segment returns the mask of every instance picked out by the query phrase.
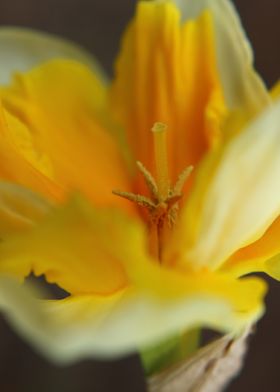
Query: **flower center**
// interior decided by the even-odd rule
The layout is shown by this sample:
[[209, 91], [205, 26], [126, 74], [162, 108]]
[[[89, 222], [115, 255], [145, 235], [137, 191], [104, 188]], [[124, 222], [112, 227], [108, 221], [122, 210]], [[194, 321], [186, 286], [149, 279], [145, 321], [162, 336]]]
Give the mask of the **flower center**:
[[156, 173], [156, 180], [141, 162], [137, 161], [136, 163], [139, 170], [143, 176], [150, 193], [150, 197], [123, 191], [113, 190], [113, 194], [127, 199], [147, 209], [149, 214], [149, 223], [151, 251], [154, 257], [161, 261], [162, 255], [163, 245], [168, 232], [175, 224], [178, 212], [178, 202], [183, 196], [182, 192], [184, 185], [194, 167], [189, 166], [183, 170], [176, 181], [174, 186], [170, 185], [168, 160], [167, 155], [167, 140], [166, 136], [167, 130], [167, 126], [162, 123], [155, 123], [152, 129], [154, 144], [154, 153]]

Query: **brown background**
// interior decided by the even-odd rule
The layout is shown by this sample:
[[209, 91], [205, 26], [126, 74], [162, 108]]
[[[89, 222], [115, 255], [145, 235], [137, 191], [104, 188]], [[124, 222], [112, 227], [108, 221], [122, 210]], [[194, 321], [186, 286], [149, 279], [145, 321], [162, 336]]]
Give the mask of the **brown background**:
[[[56, 392], [61, 391], [132, 392], [145, 391], [143, 374], [137, 356], [110, 363], [87, 361], [68, 368], [55, 368], [35, 353], [16, 336], [2, 320], [0, 324], [0, 391], [7, 392]], [[108, 72], [112, 72], [112, 62], [117, 52], [119, 39], [123, 28], [133, 12], [135, 1], [130, 0], [0, 0], [0, 24], [20, 25], [42, 29], [71, 39], [83, 45], [97, 56]], [[280, 284], [271, 281], [271, 288], [267, 300], [267, 312], [263, 320], [259, 323], [257, 334], [253, 337], [245, 368], [242, 374], [226, 391], [231, 392], [278, 392], [280, 388], [280, 337], [278, 332], [280, 328]], [[280, 73], [280, 52], [279, 48], [280, 26], [280, 0], [235, 0], [243, 21], [256, 53], [256, 65], [270, 87], [276, 81]]]

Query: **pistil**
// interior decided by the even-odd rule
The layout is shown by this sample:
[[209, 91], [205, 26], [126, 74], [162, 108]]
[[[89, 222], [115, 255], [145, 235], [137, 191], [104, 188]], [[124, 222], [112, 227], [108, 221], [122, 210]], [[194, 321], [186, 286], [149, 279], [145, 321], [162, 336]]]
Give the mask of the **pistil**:
[[168, 197], [170, 185], [169, 177], [167, 147], [167, 126], [162, 123], [155, 123], [152, 129], [154, 146], [154, 153], [156, 169], [157, 182], [158, 186], [159, 197], [163, 202]]

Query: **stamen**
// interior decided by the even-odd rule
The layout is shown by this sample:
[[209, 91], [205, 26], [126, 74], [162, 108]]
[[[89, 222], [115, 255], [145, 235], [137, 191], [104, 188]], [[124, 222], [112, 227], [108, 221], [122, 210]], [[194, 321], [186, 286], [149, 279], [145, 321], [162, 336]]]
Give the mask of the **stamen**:
[[182, 191], [187, 179], [188, 179], [193, 170], [193, 166], [188, 166], [180, 173], [173, 189], [174, 190], [174, 194], [181, 194]]
[[167, 151], [167, 144], [166, 133], [167, 127], [165, 124], [157, 122], [154, 125], [152, 129], [153, 134], [154, 146], [155, 159], [157, 179], [159, 198], [164, 201], [168, 196], [170, 187], [168, 166]]
[[126, 199], [130, 201], [134, 202], [144, 207], [146, 207], [151, 210], [153, 210], [157, 207], [156, 206], [151, 199], [142, 195], [136, 194], [129, 192], [122, 191], [118, 190], [113, 190], [112, 192], [113, 194]]
[[156, 201], [158, 198], [158, 188], [155, 180], [151, 173], [150, 173], [140, 161], [137, 161], [136, 163], [139, 170], [142, 174], [150, 191], [152, 195], [155, 199]]
[[167, 153], [167, 144], [166, 135], [167, 125], [160, 123], [155, 123], [152, 129], [153, 135], [156, 172], [156, 180], [143, 164], [142, 162], [136, 162], [138, 168], [145, 180], [146, 184], [149, 189], [151, 197], [118, 190], [113, 190], [113, 194], [134, 202], [143, 207], [147, 208], [149, 215], [150, 243], [150, 250], [152, 255], [161, 262], [162, 255], [165, 239], [168, 235], [170, 229], [172, 229], [177, 219], [179, 206], [178, 202], [182, 197], [183, 188], [194, 167], [189, 166], [181, 172], [174, 186], [170, 186]]

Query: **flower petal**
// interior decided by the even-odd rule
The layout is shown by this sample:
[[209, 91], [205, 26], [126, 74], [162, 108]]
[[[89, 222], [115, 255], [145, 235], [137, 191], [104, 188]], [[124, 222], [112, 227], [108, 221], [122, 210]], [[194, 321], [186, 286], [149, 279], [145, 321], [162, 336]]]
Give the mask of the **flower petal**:
[[127, 290], [109, 297], [85, 296], [70, 297], [64, 300], [54, 301], [39, 301], [33, 299], [21, 288], [4, 278], [0, 278], [0, 306], [14, 326], [21, 334], [42, 351], [56, 361], [69, 362], [85, 357], [111, 357], [126, 354], [157, 342], [175, 333], [195, 326], [202, 325], [225, 331], [237, 333], [246, 326], [256, 320], [262, 313], [263, 309], [261, 299], [264, 293], [264, 283], [256, 278], [250, 278], [239, 281], [222, 278], [204, 278], [200, 283], [200, 278], [194, 279], [171, 277], [164, 276], [165, 289], [160, 281], [163, 275], [156, 273], [157, 279], [152, 279], [157, 287], [161, 286], [159, 292], [151, 286], [149, 290], [143, 291]]
[[[31, 136], [29, 130], [19, 119], [3, 109], [0, 103], [0, 158], [0, 175], [1, 179], [17, 183], [44, 195], [53, 200], [61, 200], [64, 191], [59, 184], [54, 183], [51, 178], [47, 176], [51, 170], [47, 156], [39, 152], [34, 149]], [[19, 147], [26, 154], [19, 154]]]
[[129, 283], [126, 273], [125, 262], [142, 262], [142, 258], [145, 258], [145, 231], [139, 222], [114, 209], [94, 208], [83, 199], [76, 197], [66, 205], [57, 208], [33, 229], [19, 235], [9, 238], [0, 245], [1, 250], [0, 261], [0, 271], [4, 274], [23, 277], [33, 272], [37, 275], [44, 274], [49, 282], [56, 283], [65, 290], [71, 293], [78, 294], [96, 293], [106, 295], [110, 294], [123, 288]]
[[238, 15], [232, 2], [228, 0], [174, 0], [176, 4], [180, 7], [183, 16], [186, 20], [194, 18], [206, 9], [211, 11], [214, 19], [219, 71], [222, 82], [227, 105], [233, 114], [228, 123], [232, 130], [238, 128], [242, 124], [252, 118], [265, 107], [269, 102], [269, 95], [265, 86], [260, 77], [253, 68], [253, 54], [249, 42], [243, 29]]
[[280, 100], [262, 114], [237, 136], [228, 141], [226, 145], [206, 159], [198, 174], [197, 181], [190, 199], [174, 236], [168, 257], [175, 262], [175, 257], [179, 258], [183, 264], [192, 262], [192, 267], [206, 265], [212, 268], [216, 268], [237, 250], [259, 239], [278, 216], [280, 211], [280, 148]]
[[[18, 158], [15, 162], [24, 159], [41, 173], [64, 191], [64, 196], [71, 191], [80, 190], [95, 202], [100, 204], [129, 205], [112, 194], [112, 189], [117, 188], [129, 190], [129, 181], [124, 162], [115, 137], [105, 129], [106, 105], [106, 92], [103, 86], [87, 67], [74, 61], [57, 60], [42, 65], [25, 74], [16, 74], [13, 85], [2, 90], [2, 98], [6, 111], [17, 118], [25, 128], [15, 130], [12, 123], [9, 128], [9, 141], [17, 151]], [[20, 176], [21, 172], [14, 163], [15, 172]], [[33, 181], [29, 179], [27, 186]]]
[[239, 250], [227, 261], [223, 267], [223, 271], [238, 276], [244, 275], [256, 271], [261, 272], [265, 272], [277, 279], [280, 279], [280, 265], [275, 261], [280, 253], [280, 217], [278, 217], [267, 230], [259, 240]]
[[214, 37], [212, 19], [210, 14], [206, 12], [195, 20], [182, 24], [179, 11], [171, 1], [139, 1], [136, 15], [125, 34], [121, 51], [116, 64], [116, 78], [113, 84], [111, 94], [112, 110], [119, 121], [126, 131], [136, 159], [141, 161], [153, 173], [153, 143], [151, 129], [154, 123], [159, 121], [168, 124], [168, 136], [169, 160], [172, 180], [175, 181], [179, 173], [189, 164], [194, 164], [201, 158], [202, 154], [219, 141], [220, 137], [220, 126], [226, 112], [216, 65]]
[[280, 95], [280, 81], [278, 81], [273, 87], [270, 92], [271, 93], [271, 97], [275, 100], [279, 99]]
[[9, 235], [29, 228], [40, 219], [49, 211], [50, 207], [46, 201], [45, 201], [37, 195], [26, 189], [14, 184], [1, 181], [0, 184], [0, 237], [2, 241]]
[[24, 72], [43, 62], [58, 58], [71, 59], [79, 61], [87, 65], [105, 81], [106, 79], [101, 69], [94, 58], [87, 51], [71, 42], [53, 35], [26, 28], [12, 27], [0, 27], [0, 50], [2, 58], [0, 68], [0, 84], [5, 84], [9, 82], [12, 73], [16, 71]]

